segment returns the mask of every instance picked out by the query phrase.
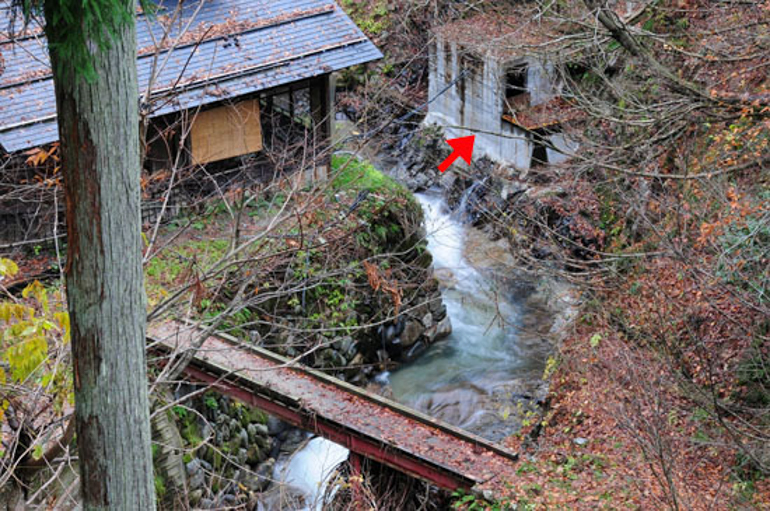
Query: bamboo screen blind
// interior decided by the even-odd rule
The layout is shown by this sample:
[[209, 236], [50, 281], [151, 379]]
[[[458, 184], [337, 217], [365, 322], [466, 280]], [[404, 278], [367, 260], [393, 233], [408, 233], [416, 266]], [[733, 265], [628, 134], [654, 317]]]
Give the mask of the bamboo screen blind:
[[258, 100], [246, 100], [236, 104], [216, 108], [198, 113], [192, 126], [191, 135], [192, 156], [196, 163], [203, 164], [260, 151], [263, 147], [259, 104]]

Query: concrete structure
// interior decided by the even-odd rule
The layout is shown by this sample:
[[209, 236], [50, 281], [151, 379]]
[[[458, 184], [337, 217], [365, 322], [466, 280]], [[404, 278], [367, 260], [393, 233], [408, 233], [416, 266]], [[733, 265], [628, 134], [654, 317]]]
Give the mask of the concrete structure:
[[429, 96], [432, 100], [425, 122], [442, 126], [449, 138], [476, 134], [476, 154], [485, 155], [499, 163], [511, 164], [520, 169], [527, 169], [538, 163], [556, 163], [566, 160], [577, 146], [562, 133], [561, 126], [565, 120], [573, 119], [577, 112], [560, 97], [561, 85], [551, 64], [525, 54], [524, 46], [536, 43], [533, 27], [522, 27], [520, 21], [527, 16], [521, 13], [509, 23], [497, 16], [480, 16], [448, 25], [436, 31], [435, 43], [430, 56]]

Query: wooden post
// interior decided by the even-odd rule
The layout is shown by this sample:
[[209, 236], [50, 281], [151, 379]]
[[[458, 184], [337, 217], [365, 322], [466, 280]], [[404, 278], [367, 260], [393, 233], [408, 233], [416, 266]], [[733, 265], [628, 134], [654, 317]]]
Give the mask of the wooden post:
[[314, 179], [324, 179], [331, 165], [330, 140], [332, 129], [332, 102], [330, 82], [332, 76], [328, 74], [310, 81], [310, 102], [313, 136], [313, 145], [315, 149], [314, 161], [315, 165]]

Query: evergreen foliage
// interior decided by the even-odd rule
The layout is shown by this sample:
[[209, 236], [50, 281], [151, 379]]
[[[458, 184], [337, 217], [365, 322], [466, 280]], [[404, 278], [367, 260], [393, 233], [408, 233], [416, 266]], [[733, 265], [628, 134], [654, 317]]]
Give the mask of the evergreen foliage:
[[[92, 82], [96, 77], [92, 59], [94, 52], [108, 49], [119, 29], [133, 19], [135, 4], [133, 0], [15, 0], [15, 7], [20, 9], [24, 16], [25, 24], [35, 15], [44, 14], [46, 21], [45, 29], [50, 52], [56, 53], [59, 59], [54, 61], [66, 64], [55, 70], [57, 74], [66, 75], [74, 71], [75, 75]], [[143, 12], [152, 13], [155, 6], [148, 0], [139, 0]], [[66, 76], [69, 80], [75, 76]]]

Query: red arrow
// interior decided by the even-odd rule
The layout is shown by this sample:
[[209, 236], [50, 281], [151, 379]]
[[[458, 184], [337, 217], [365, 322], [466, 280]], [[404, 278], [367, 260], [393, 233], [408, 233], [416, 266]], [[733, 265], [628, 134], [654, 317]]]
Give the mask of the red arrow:
[[442, 173], [450, 167], [454, 162], [456, 160], [461, 157], [466, 163], [471, 164], [472, 155], [475, 142], [475, 135], [451, 139], [446, 141], [454, 150], [451, 155], [438, 166], [438, 168]]

